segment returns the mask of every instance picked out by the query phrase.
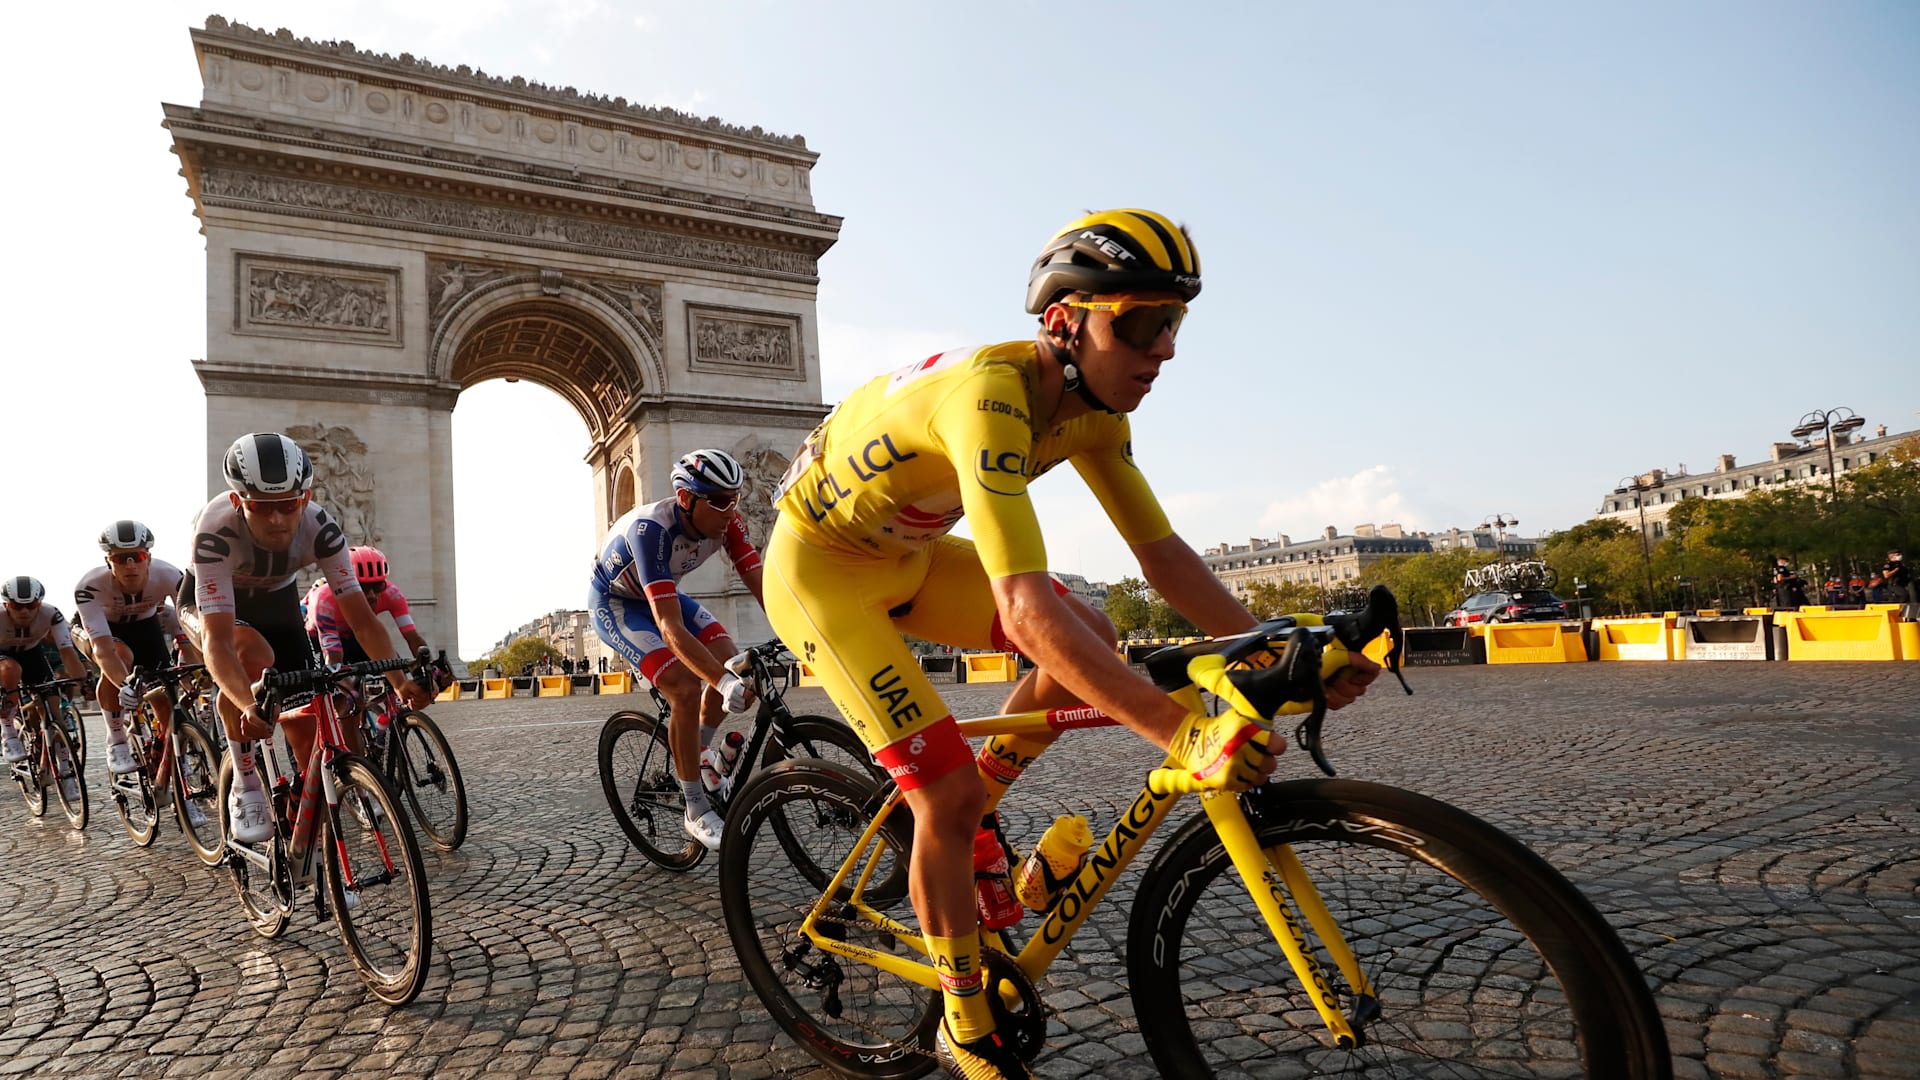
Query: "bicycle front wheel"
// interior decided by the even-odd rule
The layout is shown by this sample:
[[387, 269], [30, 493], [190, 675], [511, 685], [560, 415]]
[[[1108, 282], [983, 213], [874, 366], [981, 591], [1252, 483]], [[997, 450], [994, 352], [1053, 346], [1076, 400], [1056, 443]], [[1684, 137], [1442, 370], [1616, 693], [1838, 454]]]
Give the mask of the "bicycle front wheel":
[[60, 706], [61, 717], [76, 764], [82, 772], [87, 762], [88, 744], [86, 728], [78, 705], [73, 700], [62, 698]]
[[50, 759], [53, 763], [51, 786], [71, 826], [77, 830], [84, 830], [89, 820], [89, 807], [84, 776], [61, 724], [43, 724], [43, 735], [47, 740]]
[[646, 858], [666, 869], [685, 872], [702, 862], [707, 848], [684, 831], [686, 800], [673, 766], [667, 723], [640, 712], [626, 709], [611, 716], [602, 728], [598, 745], [598, 762], [603, 791], [621, 831]]
[[[159, 809], [156, 791], [143, 761], [140, 767], [131, 773], [110, 775], [108, 790], [130, 839], [139, 847], [149, 847], [158, 836]], [[144, 756], [141, 741], [135, 740], [131, 742], [137, 755]]]
[[219, 777], [222, 758], [215, 750], [210, 736], [182, 712], [177, 712], [171, 722], [176, 728], [178, 755], [173, 764], [174, 805], [179, 826], [193, 852], [207, 866], [217, 865], [224, 853]]
[[1256, 910], [1209, 821], [1199, 816], [1167, 843], [1145, 874], [1133, 909], [1127, 946], [1131, 991], [1143, 1038], [1163, 1075], [1186, 1077], [1286, 1077], [1373, 1072], [1391, 1076], [1668, 1078], [1672, 1065], [1663, 1026], [1646, 983], [1613, 929], [1571, 883], [1521, 843], [1464, 811], [1404, 790], [1353, 781], [1305, 780], [1275, 785], [1243, 800], [1263, 848], [1290, 844], [1373, 987], [1378, 1013], [1342, 975], [1312, 927], [1298, 919], [1296, 935], [1325, 971], [1328, 994], [1361, 1032], [1361, 1046], [1338, 1049]]
[[237, 780], [231, 759], [226, 757], [221, 763], [216, 786], [216, 800], [220, 835], [229, 838], [223, 845], [222, 856], [216, 863], [224, 862], [246, 917], [257, 933], [270, 939], [279, 937], [285, 930], [291, 917], [293, 905], [291, 872], [277, 806], [275, 814], [276, 828], [266, 841], [245, 845], [233, 837], [230, 815], [232, 786]]
[[[910, 1079], [933, 1069], [933, 1031], [942, 1012], [939, 993], [860, 961], [825, 952], [801, 934], [801, 924], [823, 892], [815, 877], [823, 867], [830, 877], [850, 855], [870, 820], [878, 786], [861, 772], [821, 761], [793, 760], [757, 774], [734, 799], [720, 850], [720, 894], [728, 933], [747, 980], [782, 1028], [816, 1059], [852, 1076]], [[886, 849], [861, 901], [906, 925], [918, 925], [906, 896], [907, 838], [894, 834], [892, 817], [881, 829]], [[817, 924], [825, 935], [850, 945], [912, 957], [893, 935], [856, 912], [844, 889]]]
[[356, 970], [377, 999], [398, 1007], [414, 1000], [425, 980], [431, 957], [431, 916], [423, 857], [400, 805], [372, 765], [357, 756], [341, 755], [334, 765], [338, 804], [328, 816], [328, 829], [337, 843], [327, 845], [326, 883], [335, 920]]
[[386, 769], [394, 791], [403, 796], [412, 811], [413, 819], [432, 844], [443, 851], [453, 851], [463, 842], [468, 824], [468, 810], [461, 775], [450, 745], [436, 723], [426, 714], [417, 710], [404, 710], [392, 722], [391, 744], [386, 757]]

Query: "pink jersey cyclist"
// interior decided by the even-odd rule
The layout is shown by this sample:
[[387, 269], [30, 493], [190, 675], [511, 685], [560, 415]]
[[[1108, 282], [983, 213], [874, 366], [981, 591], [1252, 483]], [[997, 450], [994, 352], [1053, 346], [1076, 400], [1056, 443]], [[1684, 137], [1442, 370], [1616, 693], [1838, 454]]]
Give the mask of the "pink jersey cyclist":
[[[308, 634], [316, 640], [320, 653], [330, 660], [340, 656], [342, 663], [359, 663], [368, 659], [340, 612], [330, 584], [323, 579], [315, 582], [305, 597], [305, 626]], [[417, 631], [406, 597], [396, 585], [388, 582], [377, 591], [363, 587], [363, 593], [369, 597], [373, 612], [389, 614], [402, 634], [411, 638]]]

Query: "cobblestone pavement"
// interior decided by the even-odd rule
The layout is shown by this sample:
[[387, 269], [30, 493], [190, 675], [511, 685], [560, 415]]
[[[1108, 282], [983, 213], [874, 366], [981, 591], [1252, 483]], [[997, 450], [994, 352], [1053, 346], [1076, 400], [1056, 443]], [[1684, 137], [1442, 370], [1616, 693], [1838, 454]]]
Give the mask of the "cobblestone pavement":
[[[604, 805], [592, 760], [599, 721], [628, 698], [453, 703], [435, 707], [467, 774], [474, 816], [464, 849], [428, 857], [436, 945], [432, 977], [415, 1005], [391, 1011], [366, 995], [331, 928], [303, 913], [279, 942], [249, 931], [224, 879], [192, 858], [169, 817], [154, 848], [135, 849], [98, 796], [89, 830], [73, 833], [56, 811], [32, 820], [10, 784], [0, 787], [0, 1073], [47, 1075], [535, 1075], [764, 1078], [826, 1075], [777, 1030], [743, 980], [721, 925], [711, 858], [689, 875], [662, 872], [628, 849]], [[1345, 775], [1408, 786], [1457, 804], [1515, 833], [1576, 881], [1617, 926], [1655, 986], [1682, 1076], [1920, 1076], [1920, 664], [1803, 665], [1734, 663], [1423, 669], [1411, 673], [1417, 697], [1378, 692], [1330, 722], [1330, 753]], [[1059, 1012], [1039, 1072], [1046, 1077], [1150, 1075], [1124, 987], [1125, 881], [1042, 987]], [[1076, 733], [1074, 755], [1055, 750], [1028, 774], [1013, 836], [1027, 842], [1059, 810], [1091, 810], [1099, 833], [1134, 790], [1151, 756], [1124, 731]], [[992, 711], [1002, 688], [971, 687], [950, 695], [961, 716]], [[796, 711], [828, 711], [818, 690], [793, 694]], [[1281, 774], [1305, 775], [1305, 755], [1288, 754]]]

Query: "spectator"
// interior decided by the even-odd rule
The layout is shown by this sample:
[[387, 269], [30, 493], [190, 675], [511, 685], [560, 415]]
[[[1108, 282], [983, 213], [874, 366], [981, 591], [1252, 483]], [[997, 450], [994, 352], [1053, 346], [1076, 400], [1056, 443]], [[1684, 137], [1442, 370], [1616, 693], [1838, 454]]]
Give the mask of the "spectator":
[[1826, 581], [1823, 592], [1823, 603], [1830, 606], [1846, 603], [1846, 594], [1844, 586], [1840, 580], [1831, 578]]
[[1847, 602], [1851, 604], [1865, 605], [1868, 601], [1865, 580], [1858, 578], [1852, 578], [1849, 582], [1847, 593]]
[[1773, 573], [1774, 607], [1785, 610], [1793, 610], [1808, 604], [1804, 580], [1788, 565], [1785, 557], [1777, 558]]
[[1881, 603], [1887, 601], [1887, 591], [1884, 578], [1877, 574], [1869, 579], [1867, 585], [1868, 603]]
[[1881, 575], [1885, 583], [1888, 602], [1908, 604], [1920, 602], [1920, 596], [1916, 596], [1910, 568], [1904, 563], [1901, 551], [1897, 548], [1888, 551]]
[[607, 657], [603, 655], [598, 658], [598, 671], [601, 675], [607, 673]]

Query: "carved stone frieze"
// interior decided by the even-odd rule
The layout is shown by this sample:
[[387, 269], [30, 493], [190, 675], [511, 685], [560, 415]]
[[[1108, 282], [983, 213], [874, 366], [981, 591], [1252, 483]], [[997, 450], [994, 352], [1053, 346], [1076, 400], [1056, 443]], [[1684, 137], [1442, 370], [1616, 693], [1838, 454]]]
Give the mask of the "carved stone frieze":
[[650, 329], [657, 341], [664, 335], [663, 293], [660, 284], [612, 279], [595, 279], [589, 283], [610, 294], [643, 325]]
[[397, 270], [375, 266], [267, 256], [239, 251], [236, 256], [235, 333], [334, 340], [344, 336], [375, 344], [401, 345], [399, 307], [400, 278]]
[[288, 427], [285, 432], [306, 450], [314, 465], [315, 475], [312, 498], [336, 517], [352, 544], [379, 545], [383, 539], [375, 519], [375, 476], [368, 459], [368, 447], [350, 428], [318, 423]]
[[747, 524], [749, 537], [756, 547], [765, 550], [777, 513], [773, 501], [780, 480], [790, 464], [790, 459], [779, 451], [765, 446], [757, 446], [737, 454], [746, 477], [739, 499], [740, 512]]
[[799, 379], [805, 377], [800, 358], [799, 321], [795, 316], [694, 305], [688, 305], [688, 332], [692, 367], [749, 373], [762, 377]]
[[430, 320], [436, 326], [457, 301], [473, 289], [514, 272], [507, 268], [430, 256], [427, 265], [428, 287], [431, 295]]
[[510, 239], [523, 244], [572, 250], [593, 249], [654, 261], [814, 281], [817, 277], [817, 261], [806, 253], [670, 233], [552, 213], [539, 213], [453, 199], [437, 198], [211, 166], [201, 172], [200, 195], [206, 205], [326, 217], [376, 227], [401, 227], [481, 239]]

